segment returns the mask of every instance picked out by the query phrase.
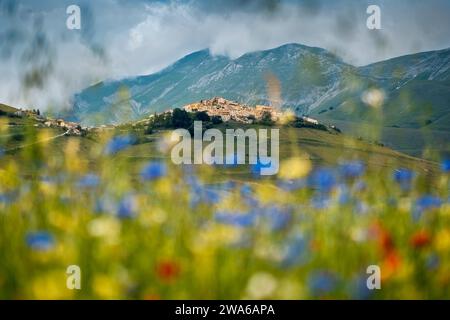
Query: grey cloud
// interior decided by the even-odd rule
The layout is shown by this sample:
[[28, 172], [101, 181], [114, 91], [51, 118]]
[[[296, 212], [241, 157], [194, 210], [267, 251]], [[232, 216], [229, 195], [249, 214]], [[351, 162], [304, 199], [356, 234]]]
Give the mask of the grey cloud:
[[[70, 106], [70, 97], [76, 92], [93, 83], [104, 79], [125, 77], [158, 71], [188, 53], [208, 47], [214, 53], [237, 57], [246, 52], [265, 49], [292, 42], [325, 48], [336, 53], [349, 63], [361, 65], [413, 52], [444, 48], [450, 46], [449, 3], [443, 0], [419, 1], [389, 0], [369, 1], [335, 1], [289, 0], [245, 1], [241, 0], [221, 1], [133, 1], [113, 0], [81, 1], [82, 15], [82, 31], [70, 31], [65, 28], [65, 7], [73, 1], [19, 1], [0, 0], [0, 71], [9, 81], [0, 87], [0, 102], [26, 107], [61, 108]], [[379, 4], [382, 10], [382, 31], [369, 31], [365, 25], [367, 16], [366, 11], [368, 3]]]

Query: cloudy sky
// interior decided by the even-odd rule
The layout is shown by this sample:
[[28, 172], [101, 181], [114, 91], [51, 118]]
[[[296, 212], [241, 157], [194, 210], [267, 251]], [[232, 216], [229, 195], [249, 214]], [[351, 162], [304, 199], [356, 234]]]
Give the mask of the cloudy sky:
[[[74, 93], [93, 83], [106, 79], [113, 79], [156, 72], [185, 55], [194, 51], [209, 48], [213, 54], [222, 54], [235, 58], [246, 52], [271, 48], [287, 43], [295, 42], [324, 48], [334, 52], [351, 64], [361, 65], [405, 54], [446, 48], [450, 47], [450, 0], [260, 0], [256, 1], [234, 0], [184, 0], [162, 1], [138, 0], [98, 0], [94, 1], [60, 0], [0, 0], [0, 74], [3, 81], [0, 87], [0, 102], [27, 108], [67, 108]], [[66, 25], [66, 9], [71, 3], [81, 7], [81, 30], [67, 30]], [[371, 3], [381, 7], [381, 30], [368, 30], [366, 26], [367, 8]]]

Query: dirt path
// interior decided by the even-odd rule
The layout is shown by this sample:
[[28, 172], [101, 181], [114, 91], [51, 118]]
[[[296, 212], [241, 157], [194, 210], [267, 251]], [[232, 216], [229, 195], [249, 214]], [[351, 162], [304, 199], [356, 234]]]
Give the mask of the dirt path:
[[69, 132], [69, 130], [61, 134], [37, 141], [29, 144], [21, 145], [11, 148], [10, 148], [3, 151], [8, 152], [25, 148], [26, 147], [37, 144], [50, 141], [61, 137], [67, 135]]

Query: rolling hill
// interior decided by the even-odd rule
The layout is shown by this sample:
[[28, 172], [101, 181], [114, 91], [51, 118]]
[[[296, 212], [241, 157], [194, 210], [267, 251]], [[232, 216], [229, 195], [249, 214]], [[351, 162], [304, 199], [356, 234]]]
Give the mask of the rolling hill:
[[[55, 158], [63, 157], [68, 141], [75, 141], [80, 151], [79, 156], [81, 160], [94, 170], [98, 164], [96, 160], [99, 150], [103, 149], [102, 144], [113, 135], [125, 135], [130, 134], [136, 137], [135, 142], [123, 152], [117, 153], [117, 157], [133, 163], [134, 171], [130, 174], [138, 174], [138, 170], [150, 159], [166, 159], [169, 155], [161, 151], [160, 139], [164, 139], [168, 131], [164, 130], [157, 130], [150, 134], [146, 131], [147, 127], [143, 121], [132, 122], [104, 129], [98, 128], [90, 130], [83, 136], [67, 136], [61, 128], [48, 128], [41, 126], [31, 118], [17, 118], [0, 114], [0, 124], [8, 125], [0, 136], [0, 146], [5, 151], [5, 156], [12, 157], [18, 161], [24, 156], [31, 155], [28, 151], [41, 144]], [[332, 130], [323, 130], [308, 128], [283, 127], [280, 131], [280, 161], [300, 154], [310, 160], [313, 166], [336, 166], [342, 161], [356, 159], [363, 160], [371, 170], [393, 170], [400, 167], [405, 167], [413, 169], [428, 176], [432, 176], [439, 171], [438, 165], [433, 162], [416, 158], [370, 142], [359, 140]], [[203, 166], [202, 170], [213, 171], [213, 176], [218, 180], [224, 179], [253, 180], [249, 166], [244, 165], [233, 168], [226, 166]], [[230, 128], [256, 128], [260, 125], [244, 124], [231, 121], [214, 126], [218, 129], [224, 131]], [[18, 110], [13, 108], [1, 105], [1, 110]]]
[[[430, 147], [429, 135], [440, 137], [434, 147], [438, 153], [450, 151], [448, 143], [450, 137], [450, 49], [412, 54], [360, 67], [349, 65], [333, 54], [323, 49], [296, 44], [287, 44], [273, 49], [247, 53], [236, 59], [211, 55], [209, 50], [198, 51], [184, 57], [158, 73], [113, 81], [109, 80], [98, 83], [75, 95], [73, 109], [63, 116], [86, 125], [116, 124], [139, 119], [146, 115], [200, 100], [218, 96], [248, 104], [267, 104], [272, 101], [284, 108], [291, 108], [298, 114], [307, 114], [329, 123], [340, 123], [343, 130], [350, 134], [357, 135], [369, 140], [376, 140], [412, 155], [430, 157], [425, 149]], [[369, 107], [362, 99], [364, 94], [377, 89], [384, 97], [380, 108]], [[406, 132], [397, 129], [406, 129], [415, 139], [402, 139]], [[368, 126], [375, 128], [369, 132], [360, 130]]]

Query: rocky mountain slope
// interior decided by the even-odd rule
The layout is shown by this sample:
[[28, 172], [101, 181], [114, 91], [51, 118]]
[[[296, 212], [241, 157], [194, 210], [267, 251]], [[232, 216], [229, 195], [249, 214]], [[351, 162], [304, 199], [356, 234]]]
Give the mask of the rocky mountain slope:
[[364, 121], [373, 119], [374, 108], [368, 108], [361, 97], [374, 88], [383, 94], [383, 125], [413, 128], [427, 126], [441, 130], [449, 130], [450, 92], [450, 49], [416, 54], [400, 57], [358, 68], [345, 63], [338, 57], [323, 49], [309, 47], [298, 44], [288, 44], [274, 49], [247, 53], [234, 60], [223, 56], [212, 56], [208, 50], [199, 51], [186, 56], [158, 73], [115, 81], [105, 81], [90, 87], [75, 95], [73, 108], [68, 115], [70, 119], [89, 125], [107, 123], [117, 123], [138, 119], [147, 114], [185, 105], [192, 102], [217, 96], [247, 104], [268, 104], [271, 100], [283, 107], [293, 108], [298, 114], [309, 114], [329, 119]]

